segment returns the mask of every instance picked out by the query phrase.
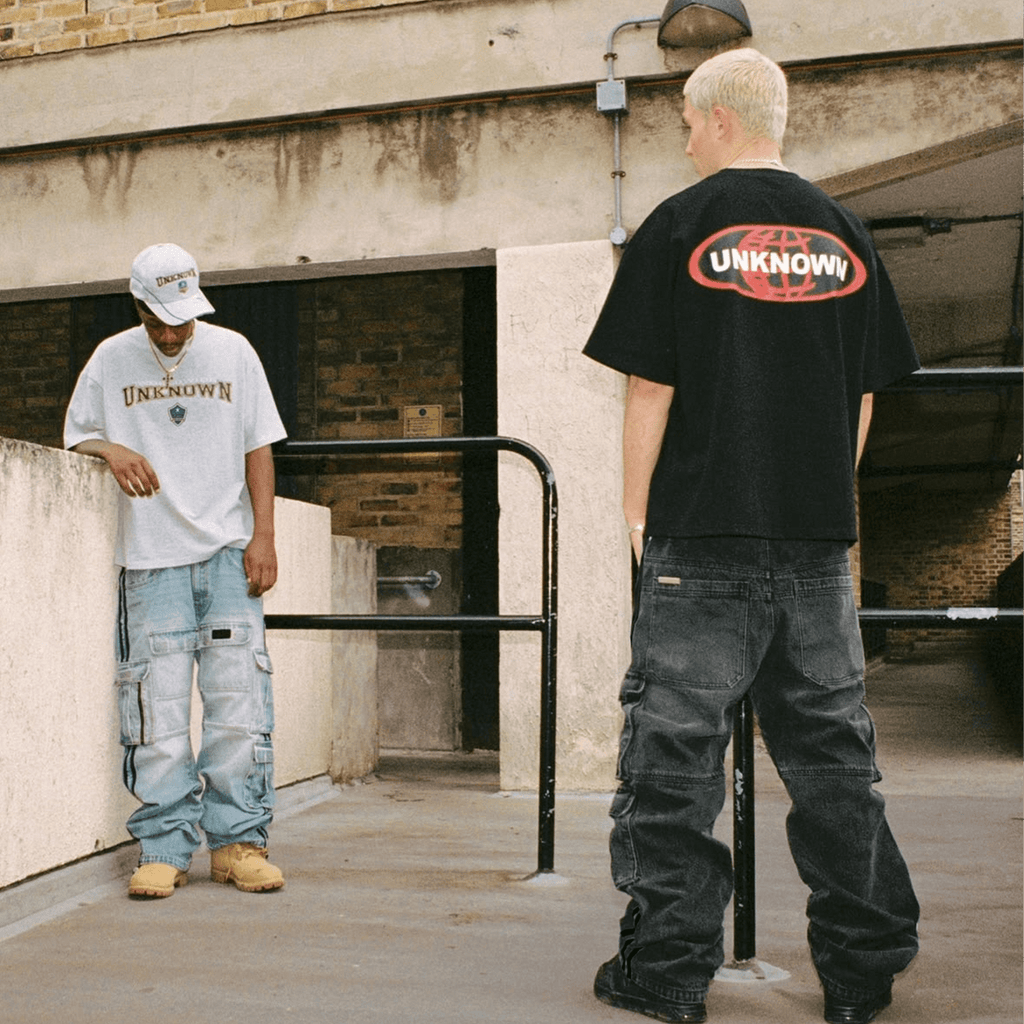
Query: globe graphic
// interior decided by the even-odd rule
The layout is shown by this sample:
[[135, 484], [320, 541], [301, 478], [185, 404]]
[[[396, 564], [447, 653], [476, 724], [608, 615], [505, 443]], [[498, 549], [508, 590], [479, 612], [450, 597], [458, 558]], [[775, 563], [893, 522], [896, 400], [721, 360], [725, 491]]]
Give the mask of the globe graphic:
[[[799, 301], [815, 290], [816, 280], [809, 270], [805, 273], [766, 273], [760, 270], [746, 271], [739, 269], [740, 276], [755, 298], [768, 301]], [[812, 233], [790, 228], [776, 227], [765, 227], [751, 230], [745, 234], [736, 247], [739, 252], [776, 252], [792, 256], [800, 253], [810, 257]]]

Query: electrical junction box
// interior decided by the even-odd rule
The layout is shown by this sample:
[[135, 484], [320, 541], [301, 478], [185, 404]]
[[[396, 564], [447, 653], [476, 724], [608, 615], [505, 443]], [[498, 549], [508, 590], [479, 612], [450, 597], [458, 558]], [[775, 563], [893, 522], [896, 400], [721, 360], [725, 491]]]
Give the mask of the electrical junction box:
[[628, 113], [628, 105], [626, 93], [626, 85], [624, 81], [614, 80], [605, 80], [597, 83], [597, 111], [607, 113], [613, 113], [617, 112]]

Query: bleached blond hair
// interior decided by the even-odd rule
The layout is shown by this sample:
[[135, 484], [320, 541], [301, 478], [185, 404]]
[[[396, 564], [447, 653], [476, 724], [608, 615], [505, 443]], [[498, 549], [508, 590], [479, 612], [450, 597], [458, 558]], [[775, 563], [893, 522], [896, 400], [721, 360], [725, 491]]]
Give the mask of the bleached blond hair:
[[691, 74], [683, 90], [691, 105], [707, 116], [715, 105], [732, 110], [749, 138], [767, 138], [781, 147], [787, 120], [788, 91], [785, 75], [780, 67], [758, 51], [751, 48], [741, 48], [716, 55], [698, 66]]

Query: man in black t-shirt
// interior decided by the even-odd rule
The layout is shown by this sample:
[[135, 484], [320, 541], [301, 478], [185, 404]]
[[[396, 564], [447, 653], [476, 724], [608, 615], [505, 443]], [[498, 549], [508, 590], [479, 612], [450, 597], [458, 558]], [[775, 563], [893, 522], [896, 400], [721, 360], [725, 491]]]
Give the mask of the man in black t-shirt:
[[888, 277], [860, 220], [782, 164], [780, 147], [786, 119], [786, 84], [781, 68], [746, 48], [715, 57], [693, 72], [684, 90], [684, 121], [691, 134], [686, 151], [704, 180], [658, 205], [629, 243], [585, 354], [629, 376], [624, 426], [624, 511], [640, 569], [632, 662], [620, 694], [625, 714], [611, 844], [613, 878], [631, 899], [620, 928], [619, 954], [599, 969], [594, 991], [603, 1002], [668, 1021], [703, 1021], [708, 985], [724, 958], [722, 918], [733, 888], [729, 850], [710, 835], [725, 798], [723, 760], [737, 703], [750, 691], [767, 747], [794, 803], [787, 824], [793, 858], [811, 893], [807, 908], [811, 953], [825, 992], [825, 1019], [836, 1024], [866, 1024], [889, 1002], [893, 976], [907, 966], [917, 951], [918, 903], [878, 795], [873, 723], [864, 705], [864, 663], [847, 552], [857, 536], [854, 477], [870, 424], [872, 392], [918, 369], [919, 363]]

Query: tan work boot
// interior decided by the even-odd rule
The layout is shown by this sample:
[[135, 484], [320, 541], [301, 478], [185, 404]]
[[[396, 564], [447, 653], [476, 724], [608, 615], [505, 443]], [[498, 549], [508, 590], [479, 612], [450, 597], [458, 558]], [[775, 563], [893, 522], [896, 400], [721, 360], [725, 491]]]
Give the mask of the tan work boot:
[[218, 849], [211, 851], [211, 877], [214, 881], [224, 883], [232, 882], [239, 890], [250, 892], [268, 891], [280, 888], [284, 885], [284, 879], [281, 871], [275, 866], [267, 862], [267, 850], [249, 843], [234, 843]]
[[175, 888], [183, 886], [187, 883], [187, 873], [171, 865], [160, 863], [144, 863], [138, 868], [131, 878], [128, 891], [130, 896], [146, 898], [162, 898], [171, 896]]

